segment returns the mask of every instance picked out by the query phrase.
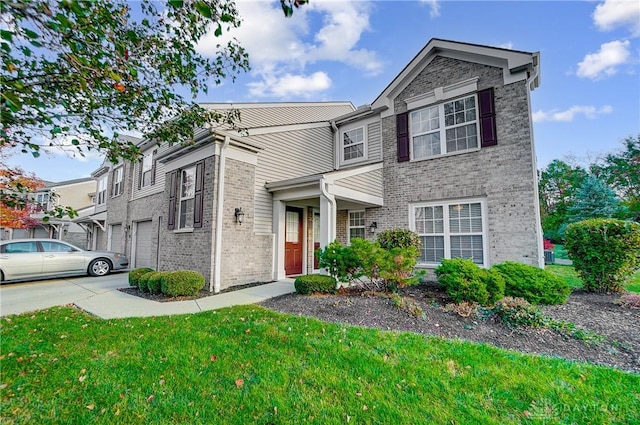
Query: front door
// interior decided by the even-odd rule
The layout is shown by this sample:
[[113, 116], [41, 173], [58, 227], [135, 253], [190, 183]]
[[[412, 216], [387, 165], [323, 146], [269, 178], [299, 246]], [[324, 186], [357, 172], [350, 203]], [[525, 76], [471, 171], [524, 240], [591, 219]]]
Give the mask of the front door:
[[303, 250], [303, 210], [300, 208], [290, 207], [286, 207], [285, 240], [285, 271], [286, 275], [293, 275], [302, 274]]

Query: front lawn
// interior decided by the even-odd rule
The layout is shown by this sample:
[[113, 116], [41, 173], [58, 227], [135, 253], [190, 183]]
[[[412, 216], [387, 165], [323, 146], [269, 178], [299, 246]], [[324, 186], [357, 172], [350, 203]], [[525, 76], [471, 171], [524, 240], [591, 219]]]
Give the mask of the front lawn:
[[[566, 280], [572, 288], [582, 288], [583, 283], [578, 274], [573, 266], [561, 265], [546, 265], [544, 268], [553, 274]], [[640, 293], [640, 271], [637, 271], [630, 279], [625, 286], [628, 291]]]
[[71, 308], [58, 308], [1, 319], [0, 390], [2, 396], [1, 419], [3, 423], [246, 424], [338, 424], [402, 424], [635, 423], [640, 411], [640, 376], [612, 369], [550, 358], [520, 354], [485, 345], [322, 322], [314, 319], [279, 314], [257, 306], [240, 306], [201, 314], [152, 318], [101, 320]]

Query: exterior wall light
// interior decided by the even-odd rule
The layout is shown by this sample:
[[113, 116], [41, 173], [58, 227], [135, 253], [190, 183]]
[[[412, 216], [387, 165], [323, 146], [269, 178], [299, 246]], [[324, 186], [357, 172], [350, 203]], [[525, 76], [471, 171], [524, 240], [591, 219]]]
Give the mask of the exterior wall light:
[[377, 222], [375, 221], [373, 221], [370, 225], [369, 227], [370, 233], [375, 233], [375, 232], [377, 228]]
[[244, 219], [245, 214], [242, 210], [242, 208], [235, 208], [234, 216], [237, 224], [241, 225]]

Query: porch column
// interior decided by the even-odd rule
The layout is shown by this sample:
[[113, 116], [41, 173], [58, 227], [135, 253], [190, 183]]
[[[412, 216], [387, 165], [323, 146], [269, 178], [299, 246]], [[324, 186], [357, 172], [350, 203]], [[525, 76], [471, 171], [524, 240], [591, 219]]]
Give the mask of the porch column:
[[327, 197], [321, 194], [320, 199], [320, 248], [324, 248], [330, 243], [334, 241], [336, 237], [336, 226], [335, 203], [335, 199], [331, 200]]
[[285, 253], [285, 229], [286, 207], [285, 202], [276, 200], [273, 200], [273, 227], [274, 235], [273, 258], [273, 276], [274, 280], [284, 279], [286, 277], [285, 268], [285, 261], [284, 257]]

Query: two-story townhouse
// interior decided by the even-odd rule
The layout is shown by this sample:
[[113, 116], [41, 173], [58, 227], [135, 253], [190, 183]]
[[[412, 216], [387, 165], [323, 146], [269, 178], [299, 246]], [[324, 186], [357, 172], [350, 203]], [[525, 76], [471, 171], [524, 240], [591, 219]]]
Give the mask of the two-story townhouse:
[[408, 228], [418, 232], [424, 245], [419, 264], [430, 269], [444, 258], [466, 257], [485, 267], [508, 259], [543, 266], [529, 94], [539, 83], [539, 54], [436, 39], [432, 39], [371, 104], [357, 109], [346, 102], [229, 104], [207, 104], [203, 106], [220, 111], [239, 109], [241, 133], [212, 127], [198, 130], [193, 141], [186, 146], [160, 147], [145, 141], [143, 160], [135, 164], [123, 164], [123, 176], [132, 189], [115, 204], [108, 203], [106, 222], [111, 227], [121, 225], [122, 240], [136, 267], [147, 265], [161, 270], [192, 269], [204, 274], [208, 289], [215, 292], [230, 286], [318, 271], [313, 251], [336, 239], [348, 244], [353, 237], [374, 238], [381, 229]]

